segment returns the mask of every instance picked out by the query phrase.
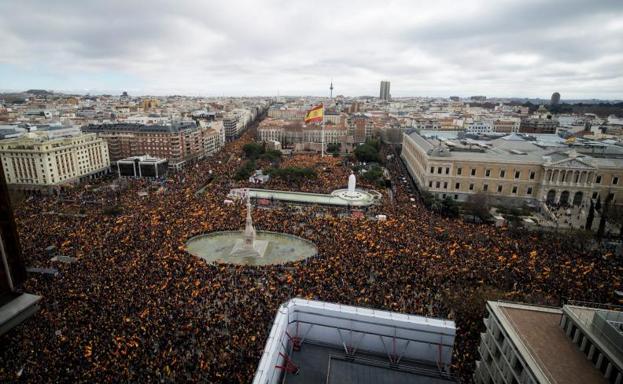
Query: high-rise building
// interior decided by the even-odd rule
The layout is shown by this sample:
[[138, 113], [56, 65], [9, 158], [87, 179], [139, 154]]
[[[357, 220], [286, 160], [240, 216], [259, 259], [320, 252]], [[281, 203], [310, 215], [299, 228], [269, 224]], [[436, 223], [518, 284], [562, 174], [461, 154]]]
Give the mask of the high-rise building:
[[556, 92], [554, 92], [551, 97], [550, 101], [550, 105], [553, 106], [555, 106], [559, 104], [560, 102], [560, 97], [561, 99], [560, 93]]
[[388, 81], [381, 81], [380, 88], [380, 99], [382, 100], [389, 101], [390, 97], [390, 82]]

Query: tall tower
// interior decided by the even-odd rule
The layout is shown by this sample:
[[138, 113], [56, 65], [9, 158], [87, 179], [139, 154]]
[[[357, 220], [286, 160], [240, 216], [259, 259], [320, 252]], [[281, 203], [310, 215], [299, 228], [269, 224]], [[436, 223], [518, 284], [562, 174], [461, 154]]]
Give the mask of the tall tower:
[[550, 105], [553, 106], [557, 106], [560, 102], [561, 96], [560, 98], [560, 93], [556, 92], [554, 92], [551, 97], [550, 101]]
[[382, 100], [389, 101], [390, 97], [390, 82], [388, 81], [381, 81], [380, 88], [380, 94], [379, 98]]
[[334, 88], [333, 85], [332, 81], [331, 80], [330, 87], [330, 99], [332, 99], [332, 93]]

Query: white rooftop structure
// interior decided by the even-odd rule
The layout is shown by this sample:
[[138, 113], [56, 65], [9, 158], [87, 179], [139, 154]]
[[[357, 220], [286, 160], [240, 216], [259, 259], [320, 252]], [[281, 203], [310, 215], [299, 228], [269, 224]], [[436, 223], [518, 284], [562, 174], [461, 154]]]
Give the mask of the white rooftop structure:
[[280, 306], [276, 316], [254, 379], [253, 384], [296, 383], [338, 383], [342, 384], [357, 383], [450, 383], [455, 381], [449, 373], [456, 330], [454, 321], [437, 319], [372, 309], [295, 298]]

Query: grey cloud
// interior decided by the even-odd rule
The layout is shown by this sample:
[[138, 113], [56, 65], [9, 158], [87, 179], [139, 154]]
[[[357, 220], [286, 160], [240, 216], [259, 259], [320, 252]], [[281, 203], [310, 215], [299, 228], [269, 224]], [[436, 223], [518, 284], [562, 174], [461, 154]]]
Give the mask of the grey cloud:
[[416, 95], [424, 91], [434, 94], [460, 93], [464, 86], [477, 93], [505, 92], [503, 96], [518, 95], [537, 96], [553, 85], [563, 93], [577, 92], [577, 97], [618, 94], [613, 89], [623, 89], [623, 81], [620, 76], [623, 58], [616, 55], [623, 50], [623, 26], [615, 26], [623, 16], [623, 1], [617, 0], [521, 0], [495, 1], [476, 0], [457, 2], [449, 0], [421, 1], [396, 0], [385, 3], [371, 0], [300, 2], [272, 0], [208, 1], [66, 1], [22, 0], [0, 2], [0, 51], [8, 53], [0, 61], [14, 66], [42, 62], [47, 71], [72, 80], [72, 71], [78, 74], [74, 88], [89, 88], [89, 84], [82, 84], [90, 73], [115, 72], [135, 78], [160, 90], [201, 92], [206, 89], [217, 94], [274, 93], [278, 87], [284, 93], [305, 90], [309, 93], [325, 93], [326, 84], [332, 76], [339, 94], [376, 94], [379, 79], [391, 79], [395, 95]]

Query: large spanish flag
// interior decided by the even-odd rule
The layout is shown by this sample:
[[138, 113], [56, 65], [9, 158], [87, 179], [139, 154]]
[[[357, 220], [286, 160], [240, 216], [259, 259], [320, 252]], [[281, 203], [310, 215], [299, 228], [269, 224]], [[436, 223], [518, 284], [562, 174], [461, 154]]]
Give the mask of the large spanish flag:
[[319, 105], [315, 107], [314, 107], [308, 111], [307, 112], [304, 119], [305, 123], [316, 122], [323, 122], [324, 108], [322, 104]]

